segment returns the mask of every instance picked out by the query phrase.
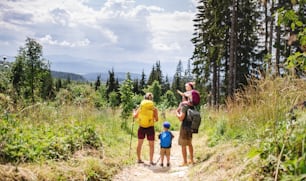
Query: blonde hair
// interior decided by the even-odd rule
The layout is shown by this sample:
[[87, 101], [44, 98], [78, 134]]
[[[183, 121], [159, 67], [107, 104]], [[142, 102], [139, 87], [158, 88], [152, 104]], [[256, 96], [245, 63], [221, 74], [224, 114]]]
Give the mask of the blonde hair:
[[153, 100], [153, 94], [150, 92], [149, 92], [145, 94], [144, 98], [148, 100]]

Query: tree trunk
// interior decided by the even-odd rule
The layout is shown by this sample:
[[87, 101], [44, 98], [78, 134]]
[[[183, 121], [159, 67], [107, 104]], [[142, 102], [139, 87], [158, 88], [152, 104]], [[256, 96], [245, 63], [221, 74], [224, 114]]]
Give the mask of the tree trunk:
[[280, 43], [281, 45], [280, 38], [280, 26], [276, 26], [276, 45], [277, 43], [276, 51], [276, 55], [275, 59], [276, 57], [275, 64], [275, 72], [276, 76], [280, 76]]
[[236, 49], [237, 43], [236, 39], [237, 39], [236, 33], [237, 17], [236, 13], [237, 9], [237, 0], [232, 0], [232, 12], [231, 23], [230, 42], [230, 51], [229, 70], [229, 77], [228, 92], [228, 96], [232, 96], [236, 87], [236, 82], [235, 78], [236, 70], [235, 64], [236, 66]]
[[264, 2], [265, 14], [265, 53], [269, 52], [268, 51], [268, 36], [269, 38], [268, 25], [269, 20], [268, 17], [268, 12], [267, 1]]
[[[217, 83], [216, 87], [217, 93], [216, 97], [217, 101], [217, 108], [219, 108], [220, 100], [220, 62], [219, 64], [218, 62], [217, 71]], [[218, 61], [219, 62], [219, 58]]]
[[268, 54], [270, 54], [271, 56], [271, 58], [268, 59], [267, 66], [267, 73], [271, 73], [272, 58], [272, 53], [273, 41], [273, 37], [274, 21], [274, 16], [273, 18], [274, 10], [274, 0], [272, 0], [270, 11], [271, 15], [269, 16], [271, 16], [270, 21], [270, 30], [269, 35], [270, 33], [269, 38], [270, 38], [269, 43]]
[[[213, 106], [215, 107], [217, 104], [217, 59], [215, 57], [217, 56], [212, 56], [214, 57], [213, 62], [213, 76], [212, 80], [213, 78], [212, 83], [212, 92]], [[217, 51], [215, 51], [214, 53], [215, 55]]]

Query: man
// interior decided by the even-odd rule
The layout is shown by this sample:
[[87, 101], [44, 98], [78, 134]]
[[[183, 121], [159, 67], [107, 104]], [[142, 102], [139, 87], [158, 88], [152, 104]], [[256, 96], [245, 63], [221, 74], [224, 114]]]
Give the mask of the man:
[[[194, 163], [193, 156], [192, 134], [191, 127], [191, 122], [189, 121], [187, 121], [187, 111], [190, 107], [188, 105], [184, 105], [181, 110], [182, 111], [177, 110], [176, 113], [176, 115], [181, 123], [181, 127], [180, 128], [178, 144], [181, 145], [182, 149], [182, 153], [183, 161], [181, 165], [179, 166], [187, 166], [188, 164], [192, 164]], [[190, 159], [188, 163], [187, 161], [187, 145], [188, 147]]]
[[150, 163], [151, 165], [155, 165], [154, 161], [153, 163], [154, 146], [155, 134], [154, 123], [158, 121], [158, 111], [155, 107], [153, 101], [153, 94], [151, 93], [146, 93], [146, 94], [138, 109], [133, 113], [133, 118], [137, 118], [139, 125], [138, 132], [138, 136], [137, 155], [138, 163], [144, 163], [142, 159], [141, 158], [141, 153], [142, 147], [145, 137], [146, 137], [149, 142], [150, 158]]

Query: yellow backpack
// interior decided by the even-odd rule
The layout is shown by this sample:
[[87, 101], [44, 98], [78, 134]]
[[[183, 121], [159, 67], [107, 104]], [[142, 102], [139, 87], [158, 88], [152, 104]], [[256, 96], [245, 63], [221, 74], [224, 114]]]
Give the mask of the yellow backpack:
[[139, 109], [138, 118], [138, 122], [141, 127], [146, 128], [153, 126], [154, 126], [154, 105], [153, 101], [149, 100], [143, 100], [140, 105]]

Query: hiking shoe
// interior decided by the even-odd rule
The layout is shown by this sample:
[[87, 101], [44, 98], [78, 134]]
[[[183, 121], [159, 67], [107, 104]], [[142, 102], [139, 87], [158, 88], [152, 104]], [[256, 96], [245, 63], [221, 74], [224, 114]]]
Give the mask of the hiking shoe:
[[137, 160], [139, 161], [136, 163], [142, 164], [140, 163], [145, 163], [141, 160]]
[[170, 163], [167, 163], [167, 167], [170, 167]]
[[163, 167], [163, 163], [161, 163], [160, 166]]

